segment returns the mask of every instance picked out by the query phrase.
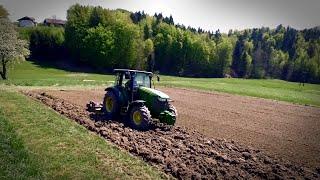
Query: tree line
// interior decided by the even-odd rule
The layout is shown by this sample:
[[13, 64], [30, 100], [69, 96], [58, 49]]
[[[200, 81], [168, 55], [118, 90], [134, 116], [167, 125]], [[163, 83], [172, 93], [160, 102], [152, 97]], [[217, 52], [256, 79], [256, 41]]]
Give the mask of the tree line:
[[67, 24], [65, 30], [66, 45], [71, 52], [72, 56], [80, 61], [91, 64], [96, 67], [105, 68], [110, 70], [114, 68], [124, 68], [143, 69], [151, 71], [158, 71], [165, 74], [200, 77], [221, 77], [228, 72], [231, 65], [233, 45], [236, 38], [208, 36], [206, 33], [200, 33], [175, 25], [172, 16], [168, 17], [163, 17], [161, 13], [150, 16], [142, 12], [131, 13], [125, 10], [114, 10], [104, 9], [100, 7], [82, 6], [77, 4], [69, 8], [67, 15]]
[[229, 33], [229, 36], [233, 36], [236, 34], [237, 40], [233, 53], [233, 59], [231, 68], [238, 77], [259, 78], [263, 78], [270, 77], [293, 81], [319, 83], [320, 73], [320, 31], [319, 27], [308, 29], [301, 31], [296, 30], [290, 27], [284, 27], [280, 24], [276, 29], [262, 28], [257, 28], [245, 30], [239, 34], [235, 33]]
[[[115, 68], [124, 68], [141, 69], [151, 71], [157, 71], [163, 74], [194, 77], [221, 77], [228, 76], [246, 78], [275, 78], [293, 81], [320, 83], [320, 31], [319, 27], [299, 31], [293, 28], [280, 25], [274, 29], [264, 27], [242, 30], [243, 31], [231, 30], [226, 34], [219, 31], [206, 31], [200, 28], [186, 27], [181, 24], [176, 24], [172, 16], [164, 17], [161, 13], [151, 16], [143, 12], [131, 12], [121, 9], [111, 10], [100, 7], [84, 6], [77, 4], [70, 7], [67, 12], [67, 23], [64, 30], [50, 29], [39, 30], [28, 34], [34, 34], [30, 40], [31, 53], [44, 52], [50, 52], [42, 49], [66, 49], [72, 58], [78, 61], [100, 69], [111, 71]], [[41, 46], [49, 40], [49, 45]]]

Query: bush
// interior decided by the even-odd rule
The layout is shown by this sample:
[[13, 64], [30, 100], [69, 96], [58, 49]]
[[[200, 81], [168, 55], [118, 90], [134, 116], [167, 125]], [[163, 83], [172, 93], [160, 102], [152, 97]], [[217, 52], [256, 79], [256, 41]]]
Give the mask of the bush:
[[31, 52], [31, 56], [34, 57], [48, 57], [52, 58], [57, 57], [64, 56], [66, 53], [65, 47], [64, 28], [60, 27], [56, 27], [38, 26], [39, 27], [29, 28], [21, 28], [20, 33], [20, 37], [21, 37], [29, 41], [29, 48]]

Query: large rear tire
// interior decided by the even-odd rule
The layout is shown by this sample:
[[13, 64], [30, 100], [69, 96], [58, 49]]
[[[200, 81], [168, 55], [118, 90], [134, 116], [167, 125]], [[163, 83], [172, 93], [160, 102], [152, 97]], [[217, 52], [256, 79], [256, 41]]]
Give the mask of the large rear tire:
[[132, 128], [139, 130], [147, 130], [150, 128], [151, 124], [151, 117], [150, 112], [146, 106], [134, 106], [131, 110], [129, 116], [129, 123]]
[[107, 91], [107, 93], [105, 95], [103, 103], [103, 111], [107, 116], [109, 118], [113, 119], [119, 116], [120, 111], [119, 102], [117, 98], [113, 92], [111, 91]]

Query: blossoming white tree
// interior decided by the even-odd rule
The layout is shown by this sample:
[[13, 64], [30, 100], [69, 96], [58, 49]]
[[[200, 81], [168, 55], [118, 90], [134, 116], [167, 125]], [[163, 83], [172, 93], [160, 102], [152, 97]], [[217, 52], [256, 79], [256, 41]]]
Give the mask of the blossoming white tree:
[[9, 21], [7, 12], [1, 5], [0, 8], [0, 59], [0, 64], [2, 67], [0, 71], [0, 76], [1, 74], [2, 79], [7, 79], [7, 73], [8, 65], [17, 61], [24, 59], [25, 56], [29, 55], [29, 50], [25, 47], [27, 47], [27, 42], [18, 38], [18, 35], [13, 24]]

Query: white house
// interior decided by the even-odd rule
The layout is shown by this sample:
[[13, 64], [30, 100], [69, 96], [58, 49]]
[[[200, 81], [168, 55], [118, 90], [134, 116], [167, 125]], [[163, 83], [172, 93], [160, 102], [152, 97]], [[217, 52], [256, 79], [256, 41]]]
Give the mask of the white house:
[[34, 27], [36, 24], [35, 19], [32, 17], [24, 16], [26, 17], [21, 18], [17, 20], [19, 22], [19, 26], [22, 27]]

